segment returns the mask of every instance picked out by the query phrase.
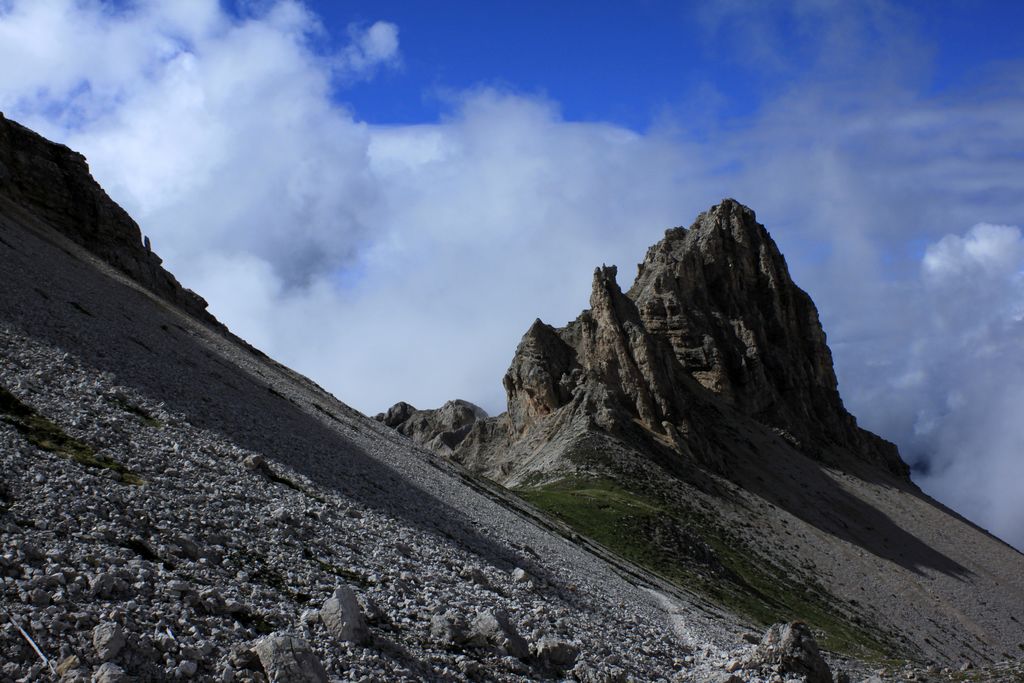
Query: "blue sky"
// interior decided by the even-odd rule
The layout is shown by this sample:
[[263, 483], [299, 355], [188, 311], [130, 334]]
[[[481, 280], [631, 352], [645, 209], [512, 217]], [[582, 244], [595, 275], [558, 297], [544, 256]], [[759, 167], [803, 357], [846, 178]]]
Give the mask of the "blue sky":
[[[831, 15], [827, 11], [815, 12], [813, 2], [805, 12], [787, 11], [785, 3], [765, 3], [776, 8], [757, 13], [759, 35], [749, 36], [744, 12], [731, 13], [708, 2], [679, 3], [662, 1], [565, 3], [500, 1], [483, 3], [383, 1], [311, 2], [327, 31], [323, 47], [332, 49], [345, 39], [349, 23], [367, 25], [383, 18], [400, 26], [404, 67], [345, 92], [341, 98], [367, 118], [382, 124], [404, 124], [435, 120], [446, 111], [444, 93], [489, 85], [540, 95], [555, 101], [569, 120], [609, 121], [641, 132], [678, 112], [687, 113], [702, 94], [714, 92], [716, 122], [720, 125], [755, 114], [762, 98], [774, 96], [810, 76], [822, 46], [808, 36], [822, 32]], [[925, 51], [918, 76], [920, 90], [934, 95], [996, 76], [1000, 69], [1021, 58], [1024, 4], [1016, 2], [954, 2], [908, 2], [878, 11], [903, 14], [894, 37], [877, 28], [863, 29], [863, 52], [899, 53], [883, 42], [891, 39], [921, 44]], [[858, 69], [837, 63], [826, 76], [856, 80], [864, 76]], [[899, 62], [893, 68], [902, 72], [907, 65]]]
[[623, 288], [649, 245], [728, 195], [752, 207], [785, 252], [793, 277], [815, 300], [829, 338], [844, 400], [863, 425], [896, 442], [927, 492], [1024, 548], [1024, 503], [1017, 490], [1024, 477], [1024, 354], [1024, 8], [1024, 3], [803, 0], [758, 3], [729, 0], [688, 3], [399, 2], [0, 0], [0, 111], [85, 154], [99, 183], [135, 217], [173, 273], [209, 300], [213, 312], [240, 335], [371, 415], [402, 399], [424, 408], [462, 397], [497, 413], [505, 407], [501, 379], [522, 333], [536, 317], [561, 326], [586, 306], [593, 267], [617, 263]]

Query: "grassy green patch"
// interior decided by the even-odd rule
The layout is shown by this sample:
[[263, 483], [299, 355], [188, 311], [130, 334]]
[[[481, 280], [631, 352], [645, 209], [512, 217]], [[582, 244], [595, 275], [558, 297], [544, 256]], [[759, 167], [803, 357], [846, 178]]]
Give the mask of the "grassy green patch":
[[122, 464], [110, 458], [98, 455], [90, 445], [67, 434], [56, 424], [39, 414], [4, 388], [0, 386], [0, 416], [11, 425], [30, 443], [39, 448], [65, 457], [84, 466], [115, 471], [121, 475], [121, 481], [127, 484], [140, 485], [144, 483], [143, 479]]
[[131, 403], [124, 397], [119, 394], [115, 394], [109, 398], [115, 404], [124, 411], [132, 414], [139, 418], [143, 423], [155, 428], [162, 428], [162, 423], [151, 415], [150, 413], [142, 408]]
[[661, 508], [652, 501], [625, 491], [607, 480], [570, 481], [565, 480], [540, 489], [516, 491], [522, 498], [569, 524], [575, 530], [608, 547], [624, 557], [644, 566], [657, 565], [657, 554], [639, 532], [644, 523], [662, 512]]
[[541, 488], [515, 491], [521, 497], [624, 558], [660, 575], [673, 583], [696, 591], [761, 625], [800, 619], [823, 634], [822, 645], [829, 650], [868, 659], [877, 660], [889, 655], [891, 649], [866, 628], [860, 628], [843, 615], [823, 588], [808, 581], [805, 574], [794, 575], [795, 568], [776, 566], [758, 557], [738, 536], [714, 521], [711, 516], [695, 509], [683, 509], [628, 490], [608, 479], [575, 480], [567, 479]]

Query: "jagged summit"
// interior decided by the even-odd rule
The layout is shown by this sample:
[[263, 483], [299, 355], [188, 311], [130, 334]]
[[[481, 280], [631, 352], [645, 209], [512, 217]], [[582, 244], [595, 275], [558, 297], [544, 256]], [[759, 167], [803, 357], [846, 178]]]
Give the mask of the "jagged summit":
[[809, 452], [818, 454], [839, 447], [906, 478], [910, 473], [892, 445], [857, 427], [855, 419], [847, 412], [840, 397], [830, 351], [813, 300], [791, 280], [786, 261], [764, 226], [757, 222], [754, 211], [729, 198], [701, 213], [689, 229], [669, 229], [664, 239], [649, 249], [628, 296], [635, 302], [647, 332], [668, 342], [683, 369], [703, 386], [749, 417], [786, 433]]
[[[636, 445], [661, 463], [678, 469], [691, 459], [722, 472], [735, 465], [726, 449], [714, 448], [723, 412], [767, 427], [805, 455], [853, 471], [874, 472], [909, 482], [908, 471], [893, 445], [859, 428], [840, 400], [830, 351], [813, 302], [792, 280], [783, 256], [752, 210], [729, 198], [699, 215], [690, 228], [672, 228], [647, 253], [632, 287], [624, 293], [617, 282], [617, 267], [604, 265], [595, 269], [589, 308], [560, 330], [537, 320], [524, 335], [503, 381], [508, 399], [508, 414], [494, 418], [486, 433], [469, 434], [460, 446], [469, 461], [498, 480], [515, 482], [564, 462], [558, 457], [533, 457], [570, 432], [598, 432]], [[501, 454], [519, 442], [530, 443], [529, 456]]]
[[690, 229], [669, 229], [664, 239], [649, 249], [628, 296], [636, 302], [647, 330], [667, 340], [680, 363], [702, 385], [752, 417], [803, 436], [818, 429], [837, 439], [848, 440], [851, 424], [838, 393], [832, 360], [815, 306], [807, 294], [792, 282], [785, 259], [764, 227], [757, 222], [753, 210], [727, 198], [699, 216]]

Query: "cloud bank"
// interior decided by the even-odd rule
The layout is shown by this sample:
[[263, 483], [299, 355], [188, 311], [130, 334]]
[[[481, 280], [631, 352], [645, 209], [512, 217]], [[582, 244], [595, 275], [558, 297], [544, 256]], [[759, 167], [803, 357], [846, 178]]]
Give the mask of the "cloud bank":
[[[299, 2], [267, 2], [239, 17], [214, 2], [150, 2], [116, 10], [101, 2], [0, 2], [0, 63], [19, 65], [0, 78], [0, 108], [8, 115], [85, 153], [98, 180], [140, 223], [172, 271], [211, 301], [211, 310], [241, 336], [370, 413], [401, 399], [425, 408], [459, 396], [498, 412], [505, 404], [500, 381], [520, 336], [536, 316], [561, 325], [585, 307], [593, 267], [616, 262], [627, 287], [631, 268], [665, 228], [688, 221], [725, 195], [753, 206], [787, 255], [795, 278], [817, 301], [835, 354], [844, 399], [864, 425], [898, 442], [926, 490], [1023, 548], [1024, 506], [1010, 487], [1020, 480], [1024, 428], [1017, 427], [1024, 383], [1021, 355], [1024, 249], [1019, 228], [1024, 212], [1024, 83], [1011, 68], [941, 95], [929, 94], [920, 79], [928, 58], [898, 12], [811, 3], [793, 5], [805, 34], [844, 38], [812, 42], [798, 65], [781, 50], [772, 15], [744, 15], [746, 4], [718, 3], [705, 17], [710, 43], [786, 74], [790, 86], [768, 89], [749, 118], [721, 123], [692, 105], [692, 119], [665, 119], [647, 131], [565, 120], [554, 100], [490, 88], [452, 94], [444, 119], [417, 125], [378, 127], [342, 105], [346, 87], [402, 65], [399, 28], [386, 22], [350, 26], [340, 50], [318, 49], [325, 29]], [[755, 53], [731, 49], [728, 25], [741, 17], [757, 40]], [[859, 36], [900, 36], [869, 52]], [[714, 102], [719, 83], [699, 87]]]
[[849, 365], [863, 374], [847, 398], [863, 421], [897, 442], [904, 457], [917, 469], [915, 479], [924, 489], [962, 513], [1020, 547], [1024, 544], [1024, 508], [1016, 491], [1024, 477], [1024, 421], [1020, 420], [1024, 395], [1024, 239], [1019, 227], [979, 223], [961, 235], [948, 235], [927, 246], [916, 278], [889, 286], [902, 320], [881, 318], [874, 327], [874, 339], [860, 346]]

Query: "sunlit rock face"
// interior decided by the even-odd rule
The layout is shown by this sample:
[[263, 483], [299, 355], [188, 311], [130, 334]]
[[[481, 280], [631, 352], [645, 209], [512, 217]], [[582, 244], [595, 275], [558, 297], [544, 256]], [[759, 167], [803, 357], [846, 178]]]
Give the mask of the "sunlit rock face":
[[813, 302], [791, 279], [785, 259], [752, 210], [729, 198], [699, 215], [690, 228], [672, 228], [647, 253], [631, 290], [622, 292], [614, 265], [595, 269], [589, 308], [562, 329], [537, 321], [525, 332], [503, 381], [508, 400], [508, 412], [470, 430], [451, 451], [452, 457], [501, 481], [518, 481], [527, 470], [560, 464], [550, 444], [565, 449], [571, 435], [594, 431], [643, 448], [665, 449], [722, 473], [729, 469], [729, 453], [714, 447], [715, 434], [733, 419], [750, 419], [767, 428], [805, 454], [841, 467], [873, 469], [906, 480], [908, 471], [893, 445], [859, 428], [840, 399], [830, 351]]

